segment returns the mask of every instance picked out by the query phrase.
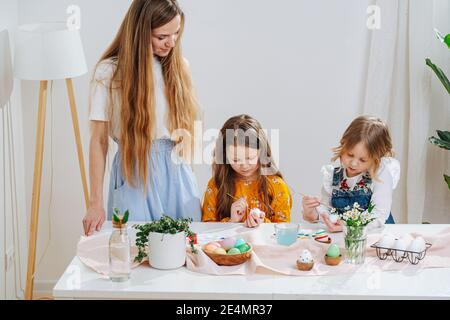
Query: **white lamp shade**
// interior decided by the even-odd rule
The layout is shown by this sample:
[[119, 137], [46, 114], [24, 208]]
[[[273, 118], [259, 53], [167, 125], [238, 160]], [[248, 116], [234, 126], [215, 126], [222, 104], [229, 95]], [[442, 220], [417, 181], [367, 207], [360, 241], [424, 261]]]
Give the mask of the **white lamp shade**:
[[78, 77], [88, 72], [80, 35], [78, 30], [68, 30], [66, 23], [40, 23], [20, 26], [18, 31], [15, 52], [15, 76], [20, 79], [25, 80], [54, 80]]

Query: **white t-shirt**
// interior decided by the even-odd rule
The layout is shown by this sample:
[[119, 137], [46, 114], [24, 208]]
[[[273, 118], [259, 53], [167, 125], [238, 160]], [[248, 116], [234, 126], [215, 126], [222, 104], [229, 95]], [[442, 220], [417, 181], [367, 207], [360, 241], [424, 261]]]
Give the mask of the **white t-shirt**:
[[[400, 178], [400, 164], [398, 160], [388, 157], [383, 157], [376, 175], [379, 181], [373, 178], [370, 188], [372, 191], [372, 196], [371, 200], [375, 207], [372, 213], [378, 218], [369, 225], [372, 227], [379, 227], [383, 225], [388, 218], [391, 212], [392, 198], [393, 191], [396, 187]], [[331, 205], [331, 201], [333, 177], [335, 165], [327, 165], [322, 167], [323, 181], [321, 196], [321, 202], [327, 204]], [[343, 170], [343, 175], [351, 191], [359, 181], [364, 173], [362, 173], [354, 177], [347, 177], [346, 170]], [[318, 213], [329, 213], [329, 209], [322, 205], [316, 208]]]
[[[113, 99], [110, 101], [109, 89], [111, 78], [116, 67], [115, 61], [110, 60], [105, 60], [100, 63], [96, 70], [91, 90], [91, 107], [89, 120], [110, 122], [110, 134], [113, 139], [117, 141], [120, 139], [120, 110], [118, 93], [114, 91], [120, 84], [113, 84]], [[156, 139], [167, 138], [171, 138], [166, 125], [167, 113], [167, 100], [165, 94], [165, 86], [162, 74], [162, 67], [158, 59], [153, 58], [153, 69], [155, 89], [156, 137]]]

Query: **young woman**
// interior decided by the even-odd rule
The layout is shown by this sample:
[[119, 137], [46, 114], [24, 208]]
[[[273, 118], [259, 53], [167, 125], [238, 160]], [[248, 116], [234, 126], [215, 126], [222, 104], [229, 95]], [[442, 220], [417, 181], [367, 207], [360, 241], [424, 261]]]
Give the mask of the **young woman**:
[[[184, 14], [175, 0], [134, 0], [125, 17], [115, 38], [100, 60], [96, 67], [92, 84], [91, 103], [90, 180], [91, 189], [90, 204], [83, 221], [84, 230], [87, 236], [99, 230], [106, 218], [111, 219], [114, 208], [130, 212], [129, 221], [142, 221], [158, 219], [164, 214], [177, 218], [190, 217], [198, 221], [202, 217], [196, 181], [192, 171], [186, 163], [181, 161], [173, 161], [175, 148], [186, 143], [180, 139], [171, 139], [173, 131], [181, 129], [193, 135], [194, 122], [197, 118], [198, 108], [194, 94], [188, 65], [181, 53], [180, 43], [184, 24]], [[119, 146], [112, 165], [107, 209], [103, 205], [103, 182], [109, 135]]]

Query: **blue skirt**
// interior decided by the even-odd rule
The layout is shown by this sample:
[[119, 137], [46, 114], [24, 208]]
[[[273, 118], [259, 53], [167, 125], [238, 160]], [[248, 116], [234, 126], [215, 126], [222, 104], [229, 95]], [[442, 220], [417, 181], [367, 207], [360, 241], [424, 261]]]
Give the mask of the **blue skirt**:
[[111, 171], [110, 179], [107, 214], [108, 220], [112, 220], [113, 209], [118, 208], [122, 213], [126, 210], [130, 211], [129, 221], [148, 221], [157, 220], [161, 218], [163, 214], [176, 218], [191, 218], [195, 221], [201, 221], [201, 208], [196, 179], [190, 167], [184, 163], [179, 164], [172, 160], [172, 151], [174, 148], [174, 142], [168, 139], [160, 139], [153, 142], [148, 171], [149, 175], [147, 181], [147, 190], [145, 193], [142, 187], [133, 187], [128, 184], [122, 176], [120, 150], [115, 155]]

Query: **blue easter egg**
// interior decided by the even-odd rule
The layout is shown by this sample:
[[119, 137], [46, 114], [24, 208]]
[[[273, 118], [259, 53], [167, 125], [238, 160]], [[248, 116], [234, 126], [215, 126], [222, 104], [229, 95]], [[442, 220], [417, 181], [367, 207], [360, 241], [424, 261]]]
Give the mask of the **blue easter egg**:
[[246, 240], [240, 239], [238, 239], [235, 244], [234, 247], [237, 248], [242, 245], [247, 243], [244, 241]]

